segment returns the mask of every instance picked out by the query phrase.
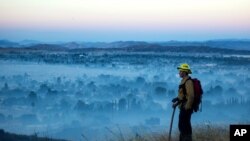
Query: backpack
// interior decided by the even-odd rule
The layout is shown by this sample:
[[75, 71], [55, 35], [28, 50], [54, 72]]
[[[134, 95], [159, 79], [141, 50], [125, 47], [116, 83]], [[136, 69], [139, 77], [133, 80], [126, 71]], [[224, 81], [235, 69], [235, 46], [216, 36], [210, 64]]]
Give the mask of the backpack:
[[[200, 109], [199, 106], [202, 102], [202, 100], [203, 90], [201, 85], [200, 80], [196, 79], [198, 78], [193, 78], [189, 77], [188, 80], [185, 81], [187, 81], [191, 79], [193, 83], [194, 89], [194, 101], [192, 107], [194, 112], [200, 111], [199, 110], [199, 108], [201, 112], [202, 110], [202, 106]], [[187, 82], [184, 82], [184, 84], [180, 85], [181, 88], [183, 88], [183, 92], [186, 97], [186, 91], [185, 84]]]

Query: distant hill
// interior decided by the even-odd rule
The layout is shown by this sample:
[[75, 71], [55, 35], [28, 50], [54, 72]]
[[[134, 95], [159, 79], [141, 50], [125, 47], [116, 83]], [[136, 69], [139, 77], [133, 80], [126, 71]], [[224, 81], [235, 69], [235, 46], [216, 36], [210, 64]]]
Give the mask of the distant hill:
[[159, 47], [198, 47], [207, 46], [215, 48], [221, 48], [237, 50], [249, 50], [250, 52], [250, 40], [247, 39], [243, 40], [231, 39], [227, 39], [229, 40], [219, 40], [199, 41], [176, 41], [156, 42], [133, 41], [126, 41], [106, 42], [73, 42], [75, 41], [69, 42], [63, 42], [47, 43], [43, 43], [38, 41], [30, 40], [24, 40], [20, 42], [14, 42], [6, 40], [0, 40], [0, 47], [5, 48], [20, 48], [27, 47], [29, 48], [34, 47], [36, 48], [40, 46], [43, 47], [42, 45], [55, 45], [58, 47], [69, 49], [93, 48], [123, 48], [136, 47], [134, 46], [141, 47], [146, 47], [150, 46]]
[[41, 43], [40, 41], [32, 40], [23, 40], [19, 42], [19, 45], [25, 46], [29, 46], [38, 44], [42, 44]]
[[33, 45], [28, 47], [24, 47], [23, 49], [38, 50], [51, 50], [54, 51], [52, 50], [58, 51], [67, 49], [68, 48], [64, 48], [60, 45], [54, 44], [35, 44], [37, 45]]
[[6, 40], [0, 40], [0, 47], [17, 47], [20, 45], [17, 43]]
[[213, 40], [205, 42], [206, 44], [207, 45], [213, 47], [222, 48], [226, 48], [238, 50], [250, 50], [250, 40]]
[[151, 44], [146, 42], [140, 41], [117, 41], [115, 42], [108, 43], [106, 42], [70, 42], [62, 44], [60, 44], [64, 47], [72, 49], [75, 48], [122, 48], [138, 45], [143, 46], [149, 44]]
[[154, 42], [157, 44], [164, 46], [208, 46], [218, 48], [224, 48], [238, 50], [250, 50], [250, 40], [242, 40], [231, 39], [227, 40], [212, 40], [200, 42], [196, 41], [176, 41], [158, 42]]
[[223, 54], [244, 55], [250, 55], [250, 50], [237, 50], [224, 48], [220, 48], [205, 46], [163, 46], [156, 44], [133, 45], [125, 47], [107, 48], [98, 48], [94, 47], [88, 48], [90, 47], [82, 48], [68, 48], [61, 46], [63, 45], [51, 44], [37, 44], [39, 45], [34, 45], [29, 47], [17, 48], [0, 48], [0, 53], [7, 53], [14, 52], [18, 53], [23, 52], [41, 52], [45, 51], [60, 52], [83, 53], [81, 52], [108, 52], [106, 53], [113, 52], [146, 52], [144, 53], [149, 52], [162, 53], [166, 52], [167, 53], [171, 52], [176, 53], [203, 53], [208, 54], [212, 53], [215, 54]]

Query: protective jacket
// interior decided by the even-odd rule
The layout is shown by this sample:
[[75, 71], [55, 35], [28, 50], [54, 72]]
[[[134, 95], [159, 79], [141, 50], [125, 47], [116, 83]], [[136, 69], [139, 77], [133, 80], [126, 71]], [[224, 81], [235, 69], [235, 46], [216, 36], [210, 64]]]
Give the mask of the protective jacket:
[[[192, 107], [194, 100], [194, 90], [193, 83], [191, 79], [189, 79], [189, 76], [187, 76], [183, 78], [180, 83], [178, 93], [178, 98], [180, 101], [179, 108], [184, 108], [186, 110], [191, 110], [192, 108]], [[182, 88], [185, 87], [185, 89]], [[185, 91], [186, 89], [186, 93]]]

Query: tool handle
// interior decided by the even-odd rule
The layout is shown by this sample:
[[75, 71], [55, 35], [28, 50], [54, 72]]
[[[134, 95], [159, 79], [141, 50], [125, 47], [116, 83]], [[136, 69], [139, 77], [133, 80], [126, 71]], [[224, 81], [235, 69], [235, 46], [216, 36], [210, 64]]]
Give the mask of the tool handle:
[[169, 136], [169, 141], [171, 141], [171, 135], [173, 122], [175, 112], [176, 108], [175, 106], [173, 109], [173, 113], [172, 113], [170, 125]]

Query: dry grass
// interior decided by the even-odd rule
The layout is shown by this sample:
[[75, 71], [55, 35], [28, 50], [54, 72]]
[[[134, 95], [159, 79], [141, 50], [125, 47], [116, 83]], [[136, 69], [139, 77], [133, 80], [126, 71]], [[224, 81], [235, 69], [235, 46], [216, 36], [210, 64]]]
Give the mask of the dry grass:
[[[109, 138], [104, 139], [104, 138], [101, 140], [112, 141], [169, 141], [168, 138], [168, 133], [155, 133], [151, 131], [145, 131], [145, 129], [141, 128], [136, 133], [131, 130], [129, 134], [125, 134], [119, 126], [117, 124], [116, 131], [107, 127], [106, 130], [107, 130], [109, 134], [108, 133]], [[198, 125], [193, 127], [193, 141], [229, 141], [229, 126], [221, 126], [208, 124], [206, 125]], [[58, 141], [54, 139], [44, 138], [39, 138], [36, 136], [29, 136], [12, 134], [4, 132], [4, 130], [0, 130], [0, 140], [3, 141], [12, 141], [17, 140], [24, 141], [22, 140], [47, 141]], [[170, 141], [178, 141], [179, 139], [178, 131], [174, 131], [172, 135], [172, 140]], [[87, 141], [89, 141], [83, 134], [82, 136], [82, 140]]]
[[204, 125], [206, 126], [202, 125], [204, 126], [196, 126], [194, 130], [194, 134], [193, 137], [195, 141], [229, 141], [229, 136], [230, 138], [229, 131], [229, 126], [220, 126]]
[[[225, 126], [205, 125], [198, 125], [194, 127], [193, 128], [193, 141], [229, 141], [229, 127]], [[168, 141], [168, 133], [161, 133], [163, 134], [157, 133], [149, 133], [141, 134], [135, 133], [135, 134], [128, 137], [124, 136], [120, 136], [120, 138], [117, 138], [117, 136], [114, 138], [109, 141], [112, 141], [153, 141]], [[171, 141], [178, 141], [179, 139], [179, 134], [178, 132], [174, 132], [172, 135]]]

